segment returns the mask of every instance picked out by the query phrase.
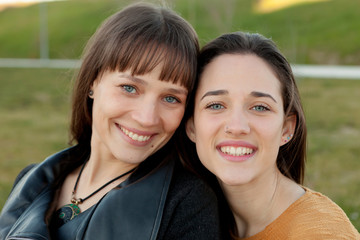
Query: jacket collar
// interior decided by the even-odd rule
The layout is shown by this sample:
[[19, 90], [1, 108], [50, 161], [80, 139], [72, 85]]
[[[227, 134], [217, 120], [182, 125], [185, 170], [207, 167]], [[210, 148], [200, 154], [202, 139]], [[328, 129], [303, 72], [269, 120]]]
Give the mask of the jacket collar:
[[[124, 182], [120, 186], [120, 188], [114, 189], [102, 198], [94, 207], [80, 227], [75, 239], [110, 239], [121, 236], [121, 239], [156, 239], [160, 224], [167, 194], [170, 184], [174, 167], [174, 160], [170, 159], [164, 160], [164, 156], [162, 152], [154, 155], [141, 164], [137, 170]], [[56, 154], [48, 158], [43, 162], [35, 167], [27, 174], [23, 177], [13, 190], [4, 207], [0, 216], [0, 236], [2, 240], [8, 235], [7, 239], [27, 238], [32, 239], [50, 239], [49, 232], [45, 220], [46, 212], [52, 200], [53, 194], [50, 186], [64, 169], [63, 162], [67, 162], [75, 157], [79, 157], [76, 147], [72, 147]]]

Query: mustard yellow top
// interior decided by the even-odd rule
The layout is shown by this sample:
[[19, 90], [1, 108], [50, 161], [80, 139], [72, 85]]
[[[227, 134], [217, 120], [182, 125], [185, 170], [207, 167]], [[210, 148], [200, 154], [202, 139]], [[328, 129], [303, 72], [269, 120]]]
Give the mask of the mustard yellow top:
[[[296, 201], [274, 221], [270, 224], [261, 232], [253, 236], [246, 238], [241, 239], [243, 240], [283, 240], [315, 239], [338, 240], [360, 240], [360, 235], [342, 209], [327, 197], [317, 192], [315, 192], [305, 187], [305, 194]], [[240, 240], [241, 238], [236, 239]]]

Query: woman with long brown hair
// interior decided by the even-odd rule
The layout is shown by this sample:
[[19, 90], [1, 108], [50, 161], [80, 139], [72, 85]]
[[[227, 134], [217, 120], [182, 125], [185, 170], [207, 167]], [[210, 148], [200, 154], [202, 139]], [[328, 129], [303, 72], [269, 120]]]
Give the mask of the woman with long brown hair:
[[172, 138], [176, 131], [184, 114], [188, 93], [192, 91], [196, 76], [198, 45], [197, 36], [191, 25], [170, 9], [146, 4], [133, 4], [111, 16], [103, 23], [90, 40], [85, 50], [82, 63], [74, 87], [71, 124], [71, 135], [74, 146], [55, 154], [21, 174], [1, 212], [0, 219], [0, 239], [137, 239], [219, 239], [218, 214], [215, 195], [205, 183], [185, 170], [179, 163]]
[[199, 57], [199, 81], [193, 96], [185, 119], [187, 136], [195, 143], [198, 160], [191, 151], [195, 146], [188, 145], [182, 152], [182, 159], [193, 169], [203, 176], [207, 176], [208, 180], [214, 187], [222, 201], [220, 205], [222, 217], [221, 221], [228, 234], [225, 238], [240, 239], [359, 239], [359, 234], [341, 208], [325, 196], [303, 186], [306, 152], [306, 130], [305, 119], [300, 97], [290, 65], [272, 41], [258, 34], [237, 32], [220, 36], [203, 47]]

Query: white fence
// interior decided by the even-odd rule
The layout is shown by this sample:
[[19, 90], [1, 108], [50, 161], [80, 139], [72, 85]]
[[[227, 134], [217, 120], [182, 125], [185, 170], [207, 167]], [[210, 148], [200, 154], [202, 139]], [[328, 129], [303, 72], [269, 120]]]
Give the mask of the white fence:
[[316, 78], [345, 79], [349, 79], [360, 80], [360, 66], [342, 66], [320, 65], [302, 65], [298, 64], [300, 65], [292, 65], [293, 71], [295, 76], [300, 77]]
[[[342, 66], [320, 65], [306, 65], [294, 64], [292, 66], [294, 73], [295, 77], [314, 78], [341, 79], [349, 79], [360, 80], [360, 66]], [[4, 58], [0, 60], [0, 68], [61, 68], [65, 69], [78, 68], [82, 62], [80, 60], [68, 59], [22, 59]]]
[[54, 68], [67, 69], [76, 68], [80, 67], [81, 62], [80, 60], [64, 59], [28, 59], [8, 58], [0, 58], [0, 68]]

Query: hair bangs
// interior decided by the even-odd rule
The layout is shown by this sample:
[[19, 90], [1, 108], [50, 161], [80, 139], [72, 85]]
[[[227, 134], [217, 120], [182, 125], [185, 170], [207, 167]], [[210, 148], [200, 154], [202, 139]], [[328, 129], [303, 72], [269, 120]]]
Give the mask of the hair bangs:
[[140, 37], [136, 38], [130, 38], [120, 44], [122, 46], [115, 47], [116, 51], [109, 55], [111, 56], [103, 66], [107, 66], [112, 71], [116, 70], [121, 71], [131, 70], [132, 75], [144, 75], [154, 70], [159, 65], [161, 69], [159, 80], [170, 82], [177, 84], [178, 83], [190, 90], [193, 88], [193, 82], [195, 78], [196, 67], [196, 63], [191, 55], [191, 53], [180, 44], [175, 46], [169, 42], [161, 42], [162, 36], [149, 36], [147, 40]]

